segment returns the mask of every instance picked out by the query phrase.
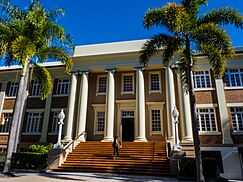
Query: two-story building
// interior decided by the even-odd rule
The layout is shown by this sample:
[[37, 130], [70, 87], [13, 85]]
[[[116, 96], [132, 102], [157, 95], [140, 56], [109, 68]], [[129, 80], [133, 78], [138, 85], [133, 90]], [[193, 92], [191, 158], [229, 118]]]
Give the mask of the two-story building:
[[[177, 69], [163, 66], [161, 56], [155, 56], [145, 68], [139, 64], [139, 52], [145, 40], [109, 43], [93, 45], [77, 46], [73, 58], [73, 67], [70, 75], [66, 74], [61, 63], [57, 62], [50, 62], [43, 64], [51, 72], [53, 80], [53, 89], [51, 95], [45, 100], [39, 100], [40, 84], [33, 79], [30, 84], [28, 96], [22, 120], [20, 142], [18, 148], [22, 150], [34, 143], [55, 143], [57, 139], [58, 125], [58, 114], [63, 107], [66, 116], [63, 133], [63, 140], [70, 141], [83, 131], [87, 131], [87, 138], [80, 137], [80, 141], [94, 141], [108, 142], [113, 140], [114, 135], [120, 136], [123, 141], [145, 142], [150, 141], [164, 141], [174, 143], [175, 133], [171, 111], [176, 106], [180, 112], [179, 119], [179, 136], [181, 145], [193, 144], [189, 97], [185, 92]], [[228, 60], [225, 75], [222, 79], [215, 79], [209, 63], [203, 55], [198, 55], [196, 64], [194, 68], [194, 79], [197, 115], [199, 119], [199, 130], [202, 147], [203, 155], [218, 157], [222, 162], [221, 169], [222, 175], [228, 178], [242, 178], [242, 158], [243, 130], [243, 48], [236, 48], [236, 57]], [[0, 128], [0, 147], [2, 151], [6, 149], [8, 136], [15, 100], [17, 94], [19, 77], [21, 70], [17, 65], [9, 67], [0, 67], [0, 81], [1, 85], [0, 100], [1, 123]]]

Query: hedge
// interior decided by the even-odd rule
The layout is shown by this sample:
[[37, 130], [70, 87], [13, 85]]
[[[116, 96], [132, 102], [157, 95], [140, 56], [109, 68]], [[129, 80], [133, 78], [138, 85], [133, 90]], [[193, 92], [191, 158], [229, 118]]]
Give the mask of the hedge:
[[13, 155], [12, 162], [12, 166], [13, 168], [24, 169], [43, 169], [47, 167], [48, 154], [35, 153], [31, 152], [23, 152], [19, 153], [14, 153]]

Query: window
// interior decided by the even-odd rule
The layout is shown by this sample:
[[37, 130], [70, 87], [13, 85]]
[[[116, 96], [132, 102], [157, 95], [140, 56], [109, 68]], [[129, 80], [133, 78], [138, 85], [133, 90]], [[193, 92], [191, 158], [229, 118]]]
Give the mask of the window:
[[26, 133], [37, 133], [41, 132], [40, 126], [42, 122], [42, 118], [41, 113], [29, 113], [28, 115], [26, 129]]
[[34, 82], [33, 80], [32, 92], [32, 96], [39, 96], [40, 94], [40, 88], [41, 86], [39, 82], [35, 80]]
[[195, 71], [194, 74], [194, 88], [211, 88], [211, 84], [210, 75], [209, 71]]
[[57, 86], [56, 95], [65, 95], [69, 94], [70, 84], [70, 80], [68, 79], [61, 79], [59, 80], [58, 81]]
[[159, 110], [151, 110], [151, 116], [152, 128], [152, 132], [161, 132], [161, 111]]
[[9, 133], [11, 121], [12, 121], [12, 113], [3, 113], [2, 115], [3, 117], [3, 121], [1, 126], [0, 124], [0, 133]]
[[134, 118], [134, 111], [129, 111], [125, 110], [127, 111], [122, 111], [122, 118]]
[[18, 92], [19, 84], [18, 82], [11, 82], [8, 95], [10, 97], [16, 97]]
[[96, 128], [96, 133], [103, 133], [104, 132], [105, 118], [105, 112], [97, 112], [96, 117], [97, 117]]
[[234, 133], [235, 132], [242, 132], [243, 130], [243, 108], [231, 108], [231, 116], [233, 128]]
[[97, 92], [100, 93], [106, 93], [106, 84], [107, 80], [106, 76], [98, 76], [97, 80], [98, 79], [97, 83], [98, 81]]
[[131, 74], [126, 74], [128, 75], [123, 75], [122, 80], [123, 85], [122, 86], [122, 91], [125, 92], [130, 93], [134, 91], [134, 90], [133, 75]]
[[212, 132], [217, 131], [216, 127], [215, 118], [214, 109], [212, 108], [199, 108], [201, 109], [197, 109], [197, 116], [199, 120], [199, 131], [208, 132]]
[[161, 90], [160, 81], [160, 74], [158, 73], [149, 73], [149, 80], [150, 78], [149, 83], [150, 92], [157, 92]]
[[229, 87], [238, 87], [243, 86], [243, 69], [227, 69], [225, 73], [225, 77], [226, 85]]

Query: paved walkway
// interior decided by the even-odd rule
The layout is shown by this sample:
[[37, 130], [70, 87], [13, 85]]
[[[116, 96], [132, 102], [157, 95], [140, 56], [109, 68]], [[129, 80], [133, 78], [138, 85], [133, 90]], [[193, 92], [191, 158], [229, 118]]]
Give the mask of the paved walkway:
[[164, 182], [171, 181], [169, 182], [178, 181], [177, 179], [173, 178], [158, 177], [150, 176], [140, 176], [126, 175], [106, 174], [84, 173], [64, 172], [66, 173], [60, 172], [46, 172], [42, 173], [26, 172], [17, 171], [16, 173], [15, 171], [15, 177], [8, 177], [2, 174], [0, 174], [0, 182], [73, 182], [77, 181], [108, 182], [122, 182], [126, 181], [137, 182]]

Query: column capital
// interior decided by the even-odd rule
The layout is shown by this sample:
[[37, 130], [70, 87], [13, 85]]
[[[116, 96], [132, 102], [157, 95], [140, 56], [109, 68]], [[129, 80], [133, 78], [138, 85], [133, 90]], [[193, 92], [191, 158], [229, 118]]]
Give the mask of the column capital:
[[118, 70], [114, 67], [108, 67], [110, 68], [106, 68], [105, 71], [106, 73], [111, 72], [113, 73], [117, 71]]
[[145, 69], [145, 67], [143, 66], [138, 66], [134, 67], [134, 70], [137, 70], [135, 71], [139, 70], [144, 71]]
[[90, 72], [90, 70], [73, 70], [75, 71], [71, 71], [70, 74], [73, 75], [80, 75], [84, 74], [88, 75]]

